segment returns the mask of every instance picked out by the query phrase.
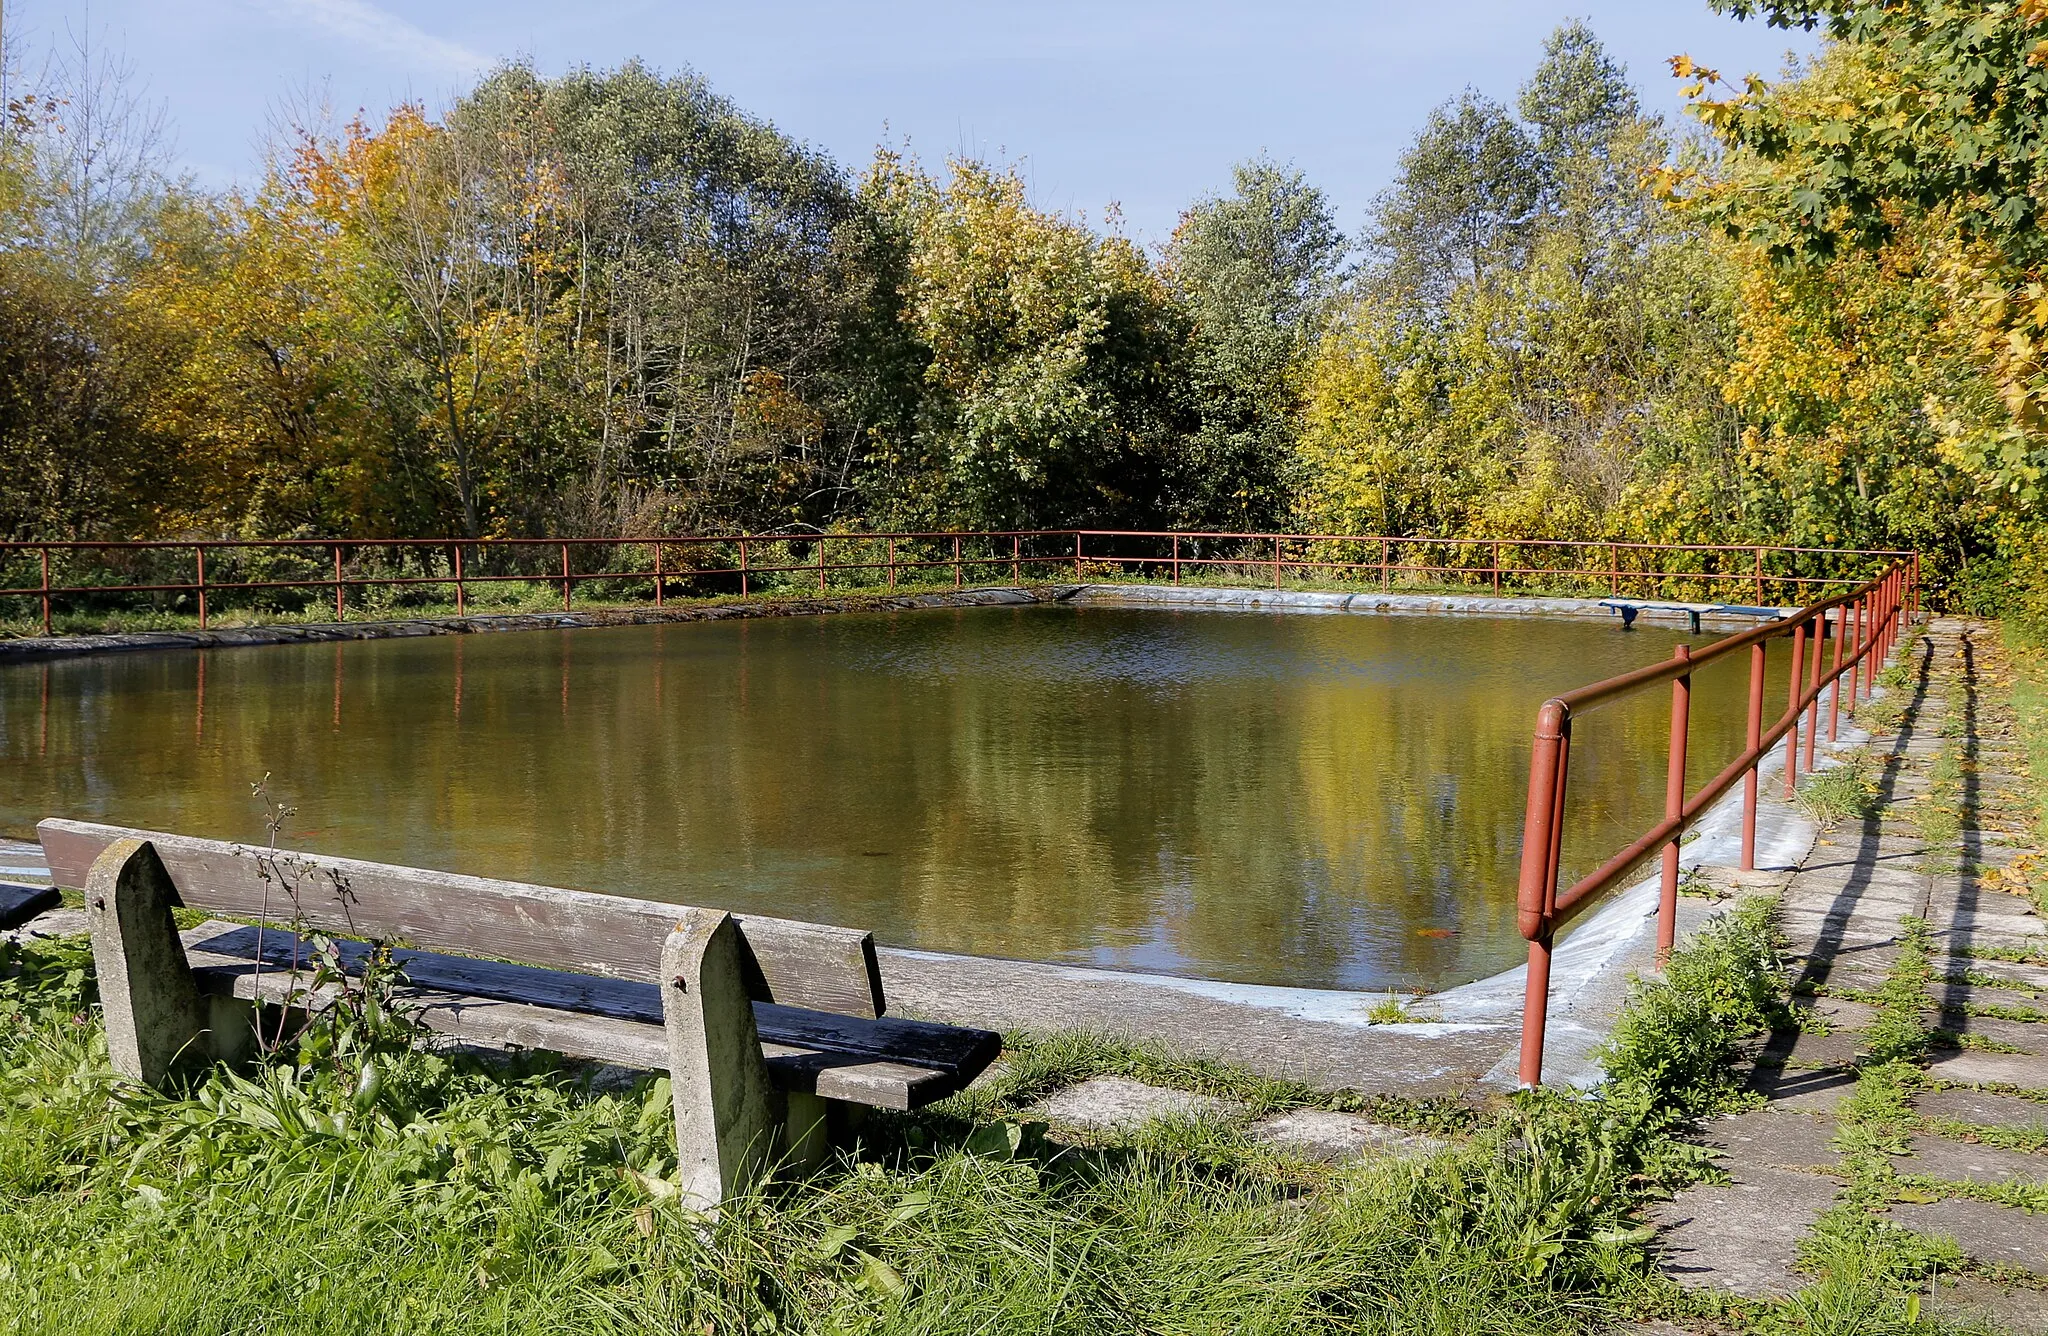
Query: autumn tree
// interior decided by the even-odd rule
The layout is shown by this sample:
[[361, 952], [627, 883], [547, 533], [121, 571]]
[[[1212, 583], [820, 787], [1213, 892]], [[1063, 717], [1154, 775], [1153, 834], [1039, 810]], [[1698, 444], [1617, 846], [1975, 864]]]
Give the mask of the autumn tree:
[[1163, 275], [1193, 324], [1187, 387], [1193, 436], [1178, 450], [1169, 513], [1176, 522], [1193, 527], [1251, 530], [1275, 528], [1286, 520], [1294, 491], [1301, 366], [1321, 333], [1347, 247], [1326, 197], [1295, 170], [1260, 158], [1234, 168], [1232, 194], [1201, 200], [1184, 213], [1165, 251]]
[[1176, 432], [1174, 392], [1186, 343], [1185, 320], [1145, 257], [1131, 243], [1032, 207], [1017, 173], [957, 159], [943, 184], [896, 154], [884, 152], [864, 188], [872, 206], [898, 230], [907, 259], [904, 317], [926, 357], [921, 400], [911, 436], [888, 443], [872, 463], [879, 484], [893, 491], [899, 513], [939, 523], [982, 528], [1150, 522], [1155, 516]]
[[1395, 184], [1377, 200], [1367, 241], [1391, 295], [1429, 309], [1441, 309], [1460, 288], [1482, 283], [1497, 271], [1519, 265], [1541, 189], [1535, 150], [1525, 129], [1501, 105], [1469, 92], [1432, 110], [1415, 140], [1399, 157]]

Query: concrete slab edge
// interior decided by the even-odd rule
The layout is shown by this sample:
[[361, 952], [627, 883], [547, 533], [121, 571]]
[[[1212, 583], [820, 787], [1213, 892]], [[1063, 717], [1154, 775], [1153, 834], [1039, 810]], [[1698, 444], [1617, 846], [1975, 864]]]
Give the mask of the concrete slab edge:
[[799, 599], [664, 608], [594, 609], [582, 612], [500, 614], [362, 622], [279, 624], [248, 627], [0, 639], [0, 663], [116, 652], [180, 649], [208, 649], [303, 643], [325, 643], [428, 636], [614, 627], [841, 613], [1023, 605], [1056, 601], [1070, 586], [984, 588], [911, 594]]
[[[0, 639], [0, 663], [104, 653], [175, 649], [211, 649], [299, 643], [325, 643], [422, 636], [652, 625], [726, 619], [1029, 604], [1052, 601], [1101, 606], [1171, 605], [1233, 610], [1415, 614], [1568, 616], [1617, 621], [1619, 614], [1596, 599], [1455, 596], [1057, 583], [1026, 586], [994, 586], [913, 594], [785, 599], [730, 604], [393, 619], [369, 622], [278, 624], [244, 627]], [[1754, 624], [1754, 617], [1707, 613], [1702, 625], [1715, 629], [1743, 629]], [[1685, 626], [1684, 613], [1645, 609], [1635, 619], [1646, 624]]]
[[[1412, 594], [1381, 591], [1347, 592], [1112, 584], [1088, 584], [1059, 595], [1060, 601], [1092, 606], [1173, 606], [1245, 611], [1276, 611], [1396, 615], [1563, 616], [1621, 622], [1620, 612], [1599, 598], [1566, 598], [1526, 596]], [[1752, 628], [1760, 618], [1748, 613], [1702, 612], [1702, 628], [1737, 631]], [[1638, 609], [1633, 620], [1641, 623], [1686, 628], [1691, 624], [1687, 612], [1655, 608]], [[1798, 609], [1771, 608], [1764, 611], [1780, 618]]]

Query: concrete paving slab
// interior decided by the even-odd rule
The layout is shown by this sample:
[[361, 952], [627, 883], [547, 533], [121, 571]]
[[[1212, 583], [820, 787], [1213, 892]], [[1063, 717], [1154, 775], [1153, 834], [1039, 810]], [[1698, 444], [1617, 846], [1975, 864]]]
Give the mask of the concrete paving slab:
[[2048, 1043], [2048, 1028], [2038, 1023], [1975, 1015], [1963, 1011], [1948, 1010], [1936, 1013], [1935, 1020], [1940, 1029], [1956, 1035], [1972, 1035], [2002, 1045], [2008, 1045], [2028, 1053], [2040, 1053]]
[[1254, 1124], [1247, 1130], [1252, 1139], [1300, 1156], [1330, 1163], [1341, 1163], [1376, 1155], [1409, 1158], [1426, 1156], [1448, 1148], [1449, 1141], [1385, 1124], [1353, 1114], [1319, 1109], [1300, 1109], [1269, 1117]]
[[1808, 981], [1834, 992], [1846, 992], [1875, 993], [1880, 991], [1889, 978], [1888, 972], [1881, 969], [1866, 968], [1863, 963], [1846, 961], [1830, 969], [1824, 960], [1811, 963]]
[[1683, 1285], [1694, 1288], [1717, 1288], [1750, 1298], [1785, 1297], [1807, 1283], [1793, 1271], [1798, 1241], [1835, 1199], [1837, 1184], [1830, 1178], [1759, 1166], [1743, 1166], [1730, 1170], [1734, 1181], [1725, 1185], [1696, 1185], [1655, 1209], [1652, 1219], [1660, 1231], [1660, 1269]]
[[1936, 1053], [1928, 1065], [1929, 1075], [1942, 1082], [1975, 1085], [2001, 1085], [2027, 1089], [2048, 1090], [2048, 1057], [1967, 1050]]
[[2037, 915], [1998, 908], [1959, 909], [1945, 915], [1934, 926], [1937, 940], [1943, 937], [1968, 936], [1975, 945], [1977, 939], [1988, 934], [2025, 940], [2048, 936], [2048, 925]]
[[45, 912], [10, 934], [0, 934], [0, 936], [11, 936], [19, 940], [50, 939], [88, 934], [89, 925], [84, 911], [62, 908]]
[[1703, 1127], [1704, 1143], [1727, 1152], [1740, 1164], [1818, 1171], [1841, 1177], [1840, 1155], [1832, 1146], [1837, 1127], [1832, 1117], [1779, 1108], [1768, 1107], [1714, 1120]]
[[1863, 1038], [1859, 1033], [1845, 1031], [1822, 1034], [1814, 1032], [1781, 1032], [1773, 1035], [1757, 1062], [1760, 1066], [1775, 1062], [1787, 1068], [1829, 1069], [1851, 1067], [1862, 1050]]
[[1515, 1047], [1519, 1035], [1506, 1016], [1464, 1025], [1371, 1025], [1370, 1008], [1386, 994], [1245, 985], [1107, 970], [884, 948], [878, 953], [892, 1010], [914, 1017], [996, 1029], [1044, 1033], [1076, 1030], [1156, 1042], [1186, 1054], [1232, 1062], [1265, 1074], [1372, 1093], [1455, 1094], [1467, 1091]]
[[2037, 1154], [1954, 1140], [1921, 1132], [1910, 1137], [1911, 1155], [1888, 1157], [1895, 1171], [1902, 1175], [1929, 1176], [1943, 1181], [1990, 1185], [2007, 1183], [2030, 1184], [2048, 1183], [2048, 1154]]
[[998, 1057], [993, 1061], [968, 1085], [967, 1089], [976, 1091], [990, 1088], [1007, 1079], [1012, 1073], [1014, 1069], [1008, 1061]]
[[2048, 1130], [2048, 1102], [2032, 1100], [2017, 1096], [1965, 1089], [1925, 1091], [1913, 1099], [1913, 1111], [1921, 1117], [1989, 1127]]
[[1131, 1130], [1161, 1118], [1229, 1118], [1243, 1113], [1243, 1104], [1203, 1094], [1159, 1087], [1116, 1076], [1094, 1077], [1051, 1095], [1033, 1110], [1032, 1114], [1058, 1126], [1100, 1132]]
[[1893, 1204], [1888, 1215], [1893, 1222], [1922, 1234], [1944, 1235], [1954, 1239], [1967, 1254], [1981, 1262], [1998, 1262], [2037, 1272], [2048, 1271], [2048, 1218], [2012, 1207], [1971, 1200], [1953, 1199], [1927, 1204]]
[[1842, 916], [1825, 913], [1793, 910], [1781, 914], [1778, 926], [1783, 937], [1794, 949], [1805, 950], [1817, 942], [1834, 948], [1879, 946], [1897, 942], [1900, 938], [1897, 913], [1888, 912], [1858, 913]]
[[2009, 1007], [2041, 1013], [2048, 1020], [2048, 995], [2031, 989], [2003, 988], [1938, 980], [1929, 991], [1942, 1008], [1959, 1010], [1970, 1006], [1991, 1007]]
[[1794, 1010], [1815, 1016], [1831, 1030], [1854, 1032], [1865, 1031], [1878, 1015], [1877, 1008], [1868, 1004], [1837, 997], [1816, 996], [1794, 999]]
[[2017, 1286], [2002, 1286], [1981, 1277], [1965, 1276], [1942, 1280], [1926, 1306], [1927, 1315], [1943, 1321], [1989, 1328], [2006, 1336], [2048, 1336], [2048, 1292]]
[[1957, 966], [2010, 981], [2017, 987], [2048, 992], [2048, 968], [2024, 964], [1965, 956], [1960, 958]]
[[1882, 884], [1876, 887], [1857, 887], [1853, 883], [1842, 887], [1819, 888], [1802, 886], [1784, 900], [1780, 916], [1787, 919], [1808, 915], [1852, 915], [1871, 916], [1881, 912], [1889, 918], [1921, 912], [1927, 901], [1926, 887]]
[[1818, 1070], [1760, 1068], [1751, 1073], [1750, 1088], [1768, 1099], [1775, 1108], [1806, 1113], [1833, 1113], [1842, 1100], [1853, 1094], [1856, 1078], [1854, 1071], [1845, 1068]]

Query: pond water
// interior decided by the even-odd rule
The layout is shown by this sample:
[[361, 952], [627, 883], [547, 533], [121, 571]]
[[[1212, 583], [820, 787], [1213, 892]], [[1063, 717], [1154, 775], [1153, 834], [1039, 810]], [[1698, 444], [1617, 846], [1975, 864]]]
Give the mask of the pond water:
[[[1514, 888], [1533, 714], [1547, 695], [1669, 655], [1681, 634], [1567, 619], [1334, 615], [1042, 606], [845, 615], [84, 657], [0, 668], [0, 828], [21, 836], [50, 814], [255, 842], [264, 836], [254, 779], [298, 809], [280, 843], [352, 856], [872, 928], [885, 944], [1308, 987], [1446, 987], [1517, 963]], [[1661, 814], [1668, 693], [1661, 691], [1583, 719], [1575, 732], [1567, 857], [1583, 871]], [[1694, 695], [1695, 784], [1739, 749], [1745, 670], [1733, 663], [1701, 672]]]

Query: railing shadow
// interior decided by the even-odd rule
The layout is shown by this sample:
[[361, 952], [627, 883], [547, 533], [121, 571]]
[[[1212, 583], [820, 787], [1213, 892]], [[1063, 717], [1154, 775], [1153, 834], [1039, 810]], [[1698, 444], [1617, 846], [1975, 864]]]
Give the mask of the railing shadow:
[[[1966, 627], [1959, 634], [1960, 671], [1955, 689], [1960, 689], [1963, 730], [1959, 832], [1960, 837], [1954, 873], [1954, 896], [1948, 924], [1935, 930], [1950, 956], [1967, 956], [1976, 936], [1975, 916], [1980, 906], [1979, 877], [1982, 867], [1983, 839], [1979, 821], [1981, 779], [1978, 768], [1980, 745], [1978, 734], [1978, 677], [1973, 630]], [[1967, 1000], [1967, 984], [1956, 971], [1936, 970], [1940, 989], [1937, 1001], [1942, 1027], [1953, 1029]]]
[[[1849, 873], [1829, 903], [1792, 983], [1795, 995], [1826, 985], [1839, 963], [1886, 960], [1899, 942], [1895, 935], [1864, 941], [1850, 942], [1850, 923], [1881, 868], [1917, 865], [1924, 850], [1885, 850], [1882, 814], [1895, 800], [1904, 757], [1924, 728], [1922, 713], [1932, 681], [1933, 640], [1922, 636], [1910, 649], [1914, 659], [1908, 699], [1898, 729], [1883, 753], [1885, 761], [1873, 810], [1859, 825], [1853, 849], [1844, 856], [1822, 861], [1809, 860], [1801, 870], [1816, 873], [1846, 866]], [[1815, 1094], [1854, 1083], [1854, 1073], [1842, 1065], [1813, 1070], [1786, 1069], [1783, 1065], [1802, 1032], [1795, 1030], [1774, 1031], [1758, 1058], [1757, 1089], [1774, 1101]]]

